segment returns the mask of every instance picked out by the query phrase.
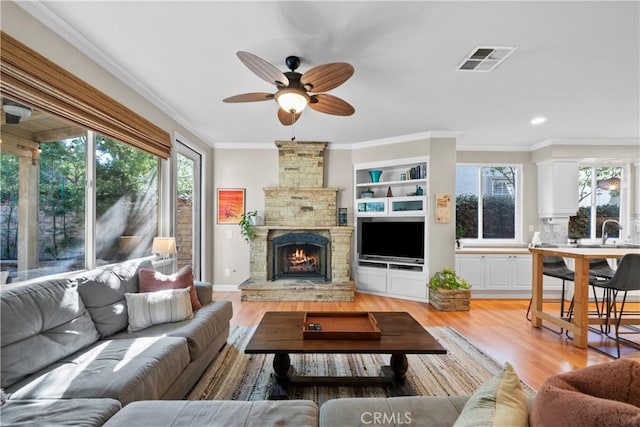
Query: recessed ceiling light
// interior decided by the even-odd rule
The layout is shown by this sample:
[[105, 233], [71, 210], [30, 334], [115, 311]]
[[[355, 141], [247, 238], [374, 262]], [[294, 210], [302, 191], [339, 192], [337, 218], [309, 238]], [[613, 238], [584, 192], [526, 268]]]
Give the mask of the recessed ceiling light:
[[533, 125], [538, 125], [543, 123], [547, 121], [546, 117], [540, 116], [536, 117], [535, 117], [529, 122]]

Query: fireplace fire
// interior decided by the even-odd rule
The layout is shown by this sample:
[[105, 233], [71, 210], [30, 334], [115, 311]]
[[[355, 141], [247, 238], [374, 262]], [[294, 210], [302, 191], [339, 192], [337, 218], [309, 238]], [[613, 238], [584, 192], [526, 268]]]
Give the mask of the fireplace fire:
[[329, 280], [327, 260], [327, 255], [329, 244], [329, 240], [322, 236], [312, 233], [291, 233], [273, 238], [273, 280], [295, 277], [313, 278], [325, 280]]
[[317, 256], [307, 256], [304, 249], [296, 247], [287, 257], [288, 263], [287, 268], [289, 271], [306, 272], [315, 272], [317, 264]]

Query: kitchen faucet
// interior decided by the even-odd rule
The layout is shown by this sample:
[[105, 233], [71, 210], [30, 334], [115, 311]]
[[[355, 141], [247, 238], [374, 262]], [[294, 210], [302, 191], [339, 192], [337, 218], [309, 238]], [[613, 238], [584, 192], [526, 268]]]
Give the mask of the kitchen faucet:
[[610, 222], [613, 222], [619, 225], [619, 230], [622, 230], [623, 228], [621, 224], [618, 220], [612, 219], [608, 219], [603, 222], [601, 236], [602, 234], [602, 245], [605, 245], [608, 237], [608, 235], [605, 231], [606, 224]]

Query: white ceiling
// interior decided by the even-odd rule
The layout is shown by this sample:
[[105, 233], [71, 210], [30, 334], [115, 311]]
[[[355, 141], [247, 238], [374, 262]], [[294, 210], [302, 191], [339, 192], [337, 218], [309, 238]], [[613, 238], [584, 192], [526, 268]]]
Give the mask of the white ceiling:
[[[277, 2], [163, 1], [23, 1], [19, 5], [76, 45], [211, 145], [226, 143], [267, 143], [292, 137], [292, 128], [282, 126], [276, 118], [277, 106], [273, 101], [235, 104], [222, 103], [222, 98], [246, 92], [274, 92], [274, 88], [252, 73], [235, 55], [238, 50], [248, 51], [285, 70], [284, 58], [296, 54], [303, 60], [298, 72], [329, 62], [346, 61], [355, 66], [355, 74], [345, 84], [329, 92], [350, 102], [356, 109], [354, 116], [338, 117], [306, 109], [294, 128], [296, 140], [318, 140], [338, 144], [351, 144], [427, 134], [434, 131], [459, 131], [458, 146], [523, 150], [549, 139], [591, 139], [608, 143], [640, 137], [640, 5], [639, 1], [529, 2], [498, 1], [446, 2], [281, 1]], [[457, 71], [456, 67], [477, 46], [517, 46], [517, 50], [491, 73]], [[531, 126], [530, 120], [539, 114], [549, 118], [543, 125]]]

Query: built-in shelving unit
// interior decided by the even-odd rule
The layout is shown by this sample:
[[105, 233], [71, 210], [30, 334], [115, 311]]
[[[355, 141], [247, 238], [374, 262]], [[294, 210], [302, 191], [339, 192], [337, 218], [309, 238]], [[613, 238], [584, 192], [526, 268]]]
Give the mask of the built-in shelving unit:
[[[427, 280], [428, 275], [427, 258], [427, 243], [428, 188], [428, 157], [420, 157], [354, 165], [354, 196], [355, 234], [354, 257], [355, 261], [354, 272], [358, 291], [420, 301], [428, 301]], [[420, 258], [409, 258], [401, 256], [370, 256], [360, 253], [363, 229], [362, 223], [371, 221], [410, 222], [422, 222], [424, 226], [423, 242], [424, 256]], [[378, 181], [373, 183], [370, 171], [382, 171]], [[386, 236], [380, 235], [381, 242], [398, 236]]]

